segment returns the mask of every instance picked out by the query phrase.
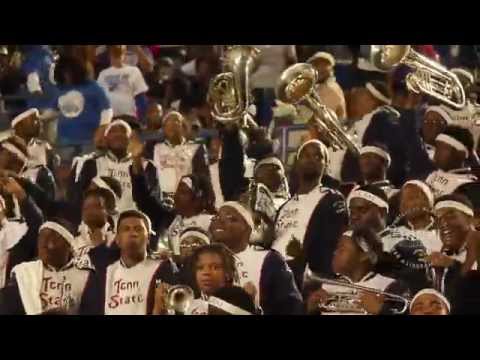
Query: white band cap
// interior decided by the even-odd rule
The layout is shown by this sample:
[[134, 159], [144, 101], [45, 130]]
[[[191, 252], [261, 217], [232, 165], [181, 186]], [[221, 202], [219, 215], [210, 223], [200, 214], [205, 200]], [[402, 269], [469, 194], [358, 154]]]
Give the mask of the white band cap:
[[387, 167], [390, 167], [391, 163], [391, 159], [390, 155], [386, 151], [379, 147], [375, 146], [365, 146], [360, 149], [360, 155], [371, 153], [375, 154], [383, 158], [387, 163]]
[[16, 126], [17, 124], [26, 119], [32, 115], [36, 114], [36, 117], [39, 117], [39, 110], [35, 108], [32, 108], [16, 116], [11, 122], [11, 126], [12, 128]]
[[230, 207], [236, 210], [243, 218], [253, 231], [254, 227], [254, 223], [253, 218], [250, 212], [243, 205], [238, 202], [231, 201], [229, 202], [225, 202], [221, 207], [221, 208], [226, 207]]
[[433, 193], [430, 188], [427, 184], [419, 180], [410, 180], [412, 181], [408, 181], [401, 187], [403, 188], [407, 186], [408, 185], [412, 185], [416, 186], [424, 193], [428, 200], [430, 207], [433, 207], [434, 203], [434, 197]]
[[182, 234], [180, 237], [180, 243], [184, 240], [189, 237], [193, 237], [201, 239], [201, 240], [207, 244], [210, 244], [210, 240], [208, 236], [204, 233], [200, 231], [191, 229], [193, 230], [188, 230], [182, 233]]
[[329, 153], [327, 147], [320, 141], [316, 139], [311, 139], [313, 140], [309, 140], [304, 143], [298, 148], [296, 158], [299, 159], [302, 151], [307, 145], [311, 144], [315, 144], [320, 148], [322, 155], [324, 158], [326, 163], [328, 164], [329, 162]]
[[427, 108], [425, 114], [429, 113], [430, 112], [434, 112], [438, 114], [446, 121], [447, 125], [449, 125], [453, 123], [453, 120], [449, 114], [445, 109], [440, 106], [431, 106]]
[[438, 202], [435, 206], [435, 211], [446, 208], [455, 209], [469, 216], [473, 217], [474, 213], [472, 209], [462, 203], [452, 200], [445, 200]]
[[107, 127], [104, 133], [104, 136], [107, 136], [110, 130], [115, 126], [121, 126], [125, 128], [127, 135], [127, 137], [130, 137], [132, 133], [132, 130], [130, 126], [126, 121], [119, 119], [112, 121]]
[[49, 229], [53, 231], [54, 231], [60, 235], [73, 247], [74, 245], [74, 237], [71, 233], [71, 232], [61, 225], [55, 222], [46, 222], [39, 228], [39, 232], [44, 229]]
[[442, 294], [436, 290], [428, 288], [429, 289], [424, 289], [420, 291], [415, 295], [410, 303], [409, 311], [410, 310], [411, 311], [413, 307], [414, 302], [421, 296], [423, 295], [430, 294], [435, 296], [442, 300], [442, 301], [446, 306], [449, 313], [451, 310], [451, 305], [447, 298]]
[[354, 198], [360, 198], [370, 202], [381, 208], [387, 209], [387, 213], [389, 211], [389, 207], [388, 203], [381, 198], [369, 192], [362, 190], [354, 190], [350, 195], [348, 198], [348, 204], [350, 204], [351, 200]]
[[372, 96], [386, 104], [390, 105], [391, 103], [391, 99], [388, 98], [384, 95], [378, 90], [374, 87], [372, 83], [368, 82], [365, 87], [369, 91]]
[[113, 197], [116, 203], [119, 200], [117, 196], [111, 187], [100, 177], [94, 177], [91, 182], [93, 183], [100, 188], [105, 190], [109, 192]]
[[454, 138], [448, 135], [444, 134], [441, 134], [436, 137], [435, 141], [443, 142], [444, 143], [449, 145], [455, 149], [459, 151], [464, 152], [467, 157], [468, 155], [468, 150], [463, 143], [460, 142]]
[[258, 171], [256, 170], [263, 165], [274, 165], [278, 166], [281, 170], [281, 173], [284, 174], [284, 168], [283, 164], [280, 159], [279, 159], [275, 157], [268, 157], [258, 162], [255, 166], [254, 171]]

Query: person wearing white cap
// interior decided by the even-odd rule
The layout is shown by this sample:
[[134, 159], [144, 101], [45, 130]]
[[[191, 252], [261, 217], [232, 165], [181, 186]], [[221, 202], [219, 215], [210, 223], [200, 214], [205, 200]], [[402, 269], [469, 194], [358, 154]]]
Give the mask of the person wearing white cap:
[[174, 197], [174, 208], [176, 216], [168, 228], [167, 235], [169, 248], [175, 256], [180, 256], [180, 235], [186, 228], [194, 226], [207, 231], [214, 213], [214, 196], [212, 192], [207, 179], [198, 177], [194, 175], [189, 175], [181, 178]]
[[105, 269], [101, 269], [91, 276], [85, 290], [85, 294], [80, 311], [81, 314], [92, 315], [152, 315], [155, 304], [155, 294], [157, 282], [175, 283], [176, 266], [170, 261], [154, 259], [148, 256], [148, 249], [149, 238], [153, 233], [150, 219], [140, 211], [134, 210], [128, 210], [121, 214], [118, 221], [116, 241], [120, 251], [120, 258]]
[[[395, 108], [390, 105], [391, 101], [387, 87], [383, 82], [368, 82], [365, 87], [353, 90], [350, 99], [347, 111], [350, 119], [355, 121], [349, 131], [357, 141], [359, 146], [363, 146], [376, 143], [384, 144], [388, 148], [391, 159], [391, 165], [388, 170], [387, 177], [395, 186], [400, 186], [404, 179], [405, 175], [405, 140], [401, 135], [400, 127], [398, 121], [400, 114]], [[346, 157], [343, 163], [342, 176], [344, 181], [351, 181], [355, 174], [348, 174], [356, 167], [351, 163], [357, 160], [351, 156]]]
[[434, 155], [436, 142], [435, 141], [437, 136], [441, 134], [445, 130], [448, 125], [452, 125], [453, 121], [451, 117], [447, 111], [443, 107], [439, 106], [431, 106], [426, 109], [423, 122], [422, 129], [422, 133], [424, 144], [429, 156], [432, 161]]
[[400, 195], [400, 215], [404, 219], [403, 223], [398, 226], [397, 231], [412, 232], [415, 237], [419, 239], [425, 247], [426, 253], [429, 254], [442, 246], [435, 227], [435, 220], [432, 215], [434, 203], [434, 197], [432, 192], [427, 184], [419, 180], [409, 180], [403, 186]]
[[[343, 281], [360, 286], [404, 296], [409, 293], [408, 287], [403, 283], [392, 278], [381, 275], [376, 270], [377, 265], [382, 254], [382, 244], [380, 239], [376, 236], [374, 232], [367, 229], [358, 229], [355, 231], [347, 231], [340, 238], [336, 248], [332, 262], [333, 269], [337, 276], [339, 281]], [[309, 289], [309, 294], [306, 302], [310, 313], [318, 313], [319, 306], [323, 301], [322, 293], [326, 295], [341, 292], [345, 292], [354, 294], [358, 292], [340, 286], [324, 284], [319, 288], [319, 284], [313, 279], [306, 285]], [[359, 307], [368, 315], [391, 314], [402, 308], [396, 304], [392, 306], [385, 302], [383, 297], [374, 293], [367, 292], [359, 293]], [[325, 315], [352, 315], [355, 313], [340, 313], [333, 311], [319, 311]]]
[[185, 119], [183, 115], [175, 111], [171, 111], [164, 116], [163, 123], [163, 128], [165, 140], [156, 144], [153, 148], [153, 152], [148, 158], [152, 159], [158, 170], [158, 176], [160, 180], [162, 191], [166, 197], [172, 197], [176, 190], [182, 176], [191, 174], [202, 175], [208, 177], [210, 176], [208, 165], [208, 160], [207, 151], [204, 145], [195, 143], [187, 140], [184, 125]]
[[258, 249], [250, 244], [255, 226], [251, 213], [241, 204], [237, 202], [226, 202], [219, 210], [218, 215], [212, 219], [209, 231], [211, 235], [212, 243], [223, 243], [235, 254], [237, 270], [239, 274], [239, 285], [249, 290], [255, 294], [255, 302], [263, 311], [265, 315], [299, 314], [303, 313], [303, 307], [302, 300], [291, 271], [282, 256], [277, 252], [273, 250]]
[[11, 122], [11, 127], [15, 135], [23, 139], [27, 145], [29, 158], [29, 167], [33, 167], [41, 165], [51, 167], [52, 165], [54, 154], [51, 145], [46, 141], [39, 138], [41, 129], [40, 116], [38, 109], [32, 108], [16, 116]]
[[105, 136], [108, 150], [105, 154], [86, 160], [82, 167], [78, 177], [78, 181], [72, 185], [73, 189], [69, 192], [79, 202], [78, 198], [87, 189], [91, 182], [95, 177], [104, 176], [116, 178], [120, 182], [122, 189], [122, 194], [117, 204], [118, 211], [134, 208], [138, 208], [137, 199], [134, 198], [138, 184], [133, 181], [132, 173], [135, 162], [139, 161], [145, 175], [148, 188], [151, 193], [160, 193], [160, 187], [157, 169], [153, 163], [142, 158], [141, 148], [138, 154], [129, 152], [129, 146], [132, 142], [132, 130], [129, 124], [123, 120], [118, 119], [111, 122], [107, 127], [105, 131]]
[[254, 181], [258, 184], [260, 183], [265, 185], [272, 194], [275, 207], [277, 211], [290, 197], [288, 182], [283, 164], [277, 157], [266, 157], [256, 163], [254, 170]]
[[315, 89], [325, 105], [335, 112], [339, 120], [343, 120], [346, 116], [346, 105], [343, 91], [337, 82], [334, 75], [335, 59], [330, 53], [324, 52], [317, 52], [306, 61], [309, 63], [316, 69], [318, 76], [318, 83], [316, 84]]
[[360, 226], [364, 226], [378, 233], [385, 229], [387, 221], [387, 217], [390, 209], [389, 208], [388, 199], [384, 191], [379, 187], [372, 185], [367, 185], [356, 189], [350, 193], [347, 199], [348, 210], [350, 217], [350, 226], [353, 228]]
[[360, 150], [359, 165], [362, 181], [354, 187], [352, 191], [364, 185], [373, 185], [379, 187], [385, 192], [389, 199], [399, 191], [397, 190], [386, 177], [387, 176], [387, 172], [391, 164], [391, 158], [388, 151], [384, 145], [375, 143], [363, 146]]
[[459, 186], [476, 181], [478, 179], [472, 173], [471, 169], [466, 166], [466, 162], [473, 150], [473, 146], [474, 142], [471, 133], [466, 129], [456, 126], [450, 125], [441, 134], [436, 137], [436, 146], [433, 161], [429, 158], [427, 154], [414, 137], [408, 148], [409, 159], [411, 166], [411, 178], [424, 179], [431, 188], [436, 198], [443, 195], [453, 193]]
[[451, 310], [451, 306], [449, 300], [441, 293], [434, 289], [423, 289], [416, 294], [413, 298], [410, 303], [409, 312], [410, 315], [431, 315], [435, 316], [444, 315], [449, 315]]
[[38, 240], [38, 260], [22, 263], [13, 268], [11, 278], [7, 285], [0, 293], [0, 313], [14, 315], [38, 315], [54, 311], [73, 315], [78, 314], [87, 282], [92, 269], [89, 265], [74, 258], [72, 245], [74, 240], [70, 224], [62, 219], [55, 219], [42, 224], [39, 231]]
[[410, 303], [410, 315], [432, 315], [436, 316], [443, 315], [449, 315], [451, 308], [450, 301], [441, 293], [434, 289], [424, 289], [417, 292]]
[[[3, 196], [0, 194], [0, 288], [3, 288], [9, 279], [12, 268], [16, 265], [23, 262], [32, 260], [35, 251], [38, 232], [39, 228], [43, 222], [43, 218], [42, 213], [33, 200], [16, 180], [12, 178], [0, 179], [0, 184]], [[7, 215], [11, 210], [4, 196], [7, 194], [12, 196], [18, 201], [20, 212], [23, 218], [19, 221], [7, 218]]]
[[109, 250], [114, 244], [115, 233], [113, 216], [116, 215], [116, 205], [117, 197], [115, 193], [107, 187], [99, 187], [99, 188], [86, 191], [83, 197], [82, 208], [82, 221], [78, 228], [77, 235], [74, 239], [74, 248], [76, 256], [82, 256], [89, 253], [93, 265], [97, 268], [102, 267], [100, 257], [104, 258], [109, 256], [113, 252]]
[[323, 185], [325, 171], [329, 161], [328, 151], [325, 145], [318, 140], [309, 140], [299, 147], [295, 167], [295, 171], [299, 184], [297, 191], [279, 210], [275, 224], [275, 239], [271, 247], [276, 250], [287, 259], [294, 272], [297, 283], [300, 287], [306, 265], [318, 273], [327, 274], [331, 273], [331, 259], [338, 237], [347, 225], [348, 219], [344, 196], [337, 191]]

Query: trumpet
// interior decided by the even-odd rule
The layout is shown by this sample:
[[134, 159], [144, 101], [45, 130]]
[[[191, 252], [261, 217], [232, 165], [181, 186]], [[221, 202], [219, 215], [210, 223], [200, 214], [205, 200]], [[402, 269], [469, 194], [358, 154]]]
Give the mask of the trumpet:
[[194, 293], [193, 289], [187, 286], [183, 285], [177, 285], [173, 286], [162, 282], [161, 280], [156, 280], [156, 286], [157, 288], [162, 284], [167, 287], [167, 291], [164, 298], [168, 313], [181, 314], [185, 314], [194, 299]]
[[237, 45], [224, 50], [222, 58], [224, 72], [219, 74], [211, 80], [208, 93], [208, 100], [212, 107], [212, 117], [217, 120], [223, 123], [230, 123], [240, 121], [248, 121], [244, 118], [247, 116], [249, 107], [251, 103], [250, 75], [255, 71], [259, 63], [258, 58], [261, 50], [251, 46]]
[[410, 45], [372, 45], [371, 62], [378, 68], [385, 71], [393, 69], [399, 65], [404, 64], [416, 71], [407, 75], [406, 80], [407, 88], [411, 91], [417, 94], [422, 93], [430, 96], [458, 110], [463, 109], [466, 104], [466, 98], [464, 89], [457, 76], [438, 63], [420, 54], [412, 49]]
[[331, 146], [336, 150], [342, 149], [344, 150], [349, 149], [354, 155], [359, 156], [359, 148], [346, 133], [339, 124], [336, 114], [325, 106], [315, 90], [315, 85], [318, 79], [318, 73], [312, 65], [305, 63], [299, 63], [290, 67], [283, 72], [277, 85], [276, 92], [277, 96], [282, 102], [294, 105], [303, 105], [309, 108], [313, 112], [320, 130], [324, 133]]
[[354, 284], [350, 282], [346, 282], [324, 278], [314, 275], [310, 275], [310, 279], [321, 282], [323, 284], [339, 287], [343, 287], [347, 290], [345, 291], [330, 293], [326, 302], [320, 305], [320, 311], [327, 313], [339, 313], [368, 314], [359, 304], [359, 292], [368, 292], [384, 296], [386, 302], [400, 304], [401, 306], [400, 310], [393, 310], [393, 314], [402, 314], [406, 312], [409, 306], [410, 300], [401, 296], [375, 289]]

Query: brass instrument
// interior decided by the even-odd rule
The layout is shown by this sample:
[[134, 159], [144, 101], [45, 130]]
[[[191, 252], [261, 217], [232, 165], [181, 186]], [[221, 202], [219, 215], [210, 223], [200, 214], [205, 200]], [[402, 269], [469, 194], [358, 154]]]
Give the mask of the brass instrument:
[[437, 62], [426, 57], [413, 50], [410, 45], [372, 45], [371, 60], [374, 65], [379, 69], [387, 71], [393, 69], [403, 63], [416, 71], [406, 76], [406, 83], [409, 90], [417, 94], [422, 93], [430, 96], [458, 110], [464, 108], [466, 104], [466, 99], [465, 92], [461, 83], [456, 75]]
[[257, 69], [260, 50], [254, 47], [246, 45], [235, 45], [224, 51], [222, 59], [224, 72], [219, 74], [211, 80], [208, 95], [208, 99], [212, 107], [212, 114], [213, 118], [223, 123], [231, 123], [241, 121], [246, 121], [245, 117], [247, 116], [249, 107], [251, 103], [250, 84], [250, 75]]
[[166, 283], [159, 279], [157, 279], [155, 285], [156, 289], [163, 285], [166, 287], [166, 293], [164, 299], [168, 313], [171, 314], [183, 314], [187, 311], [195, 297], [193, 289], [187, 286], [183, 285], [177, 285], [173, 286]]
[[318, 78], [317, 72], [312, 65], [305, 63], [299, 63], [290, 67], [283, 72], [279, 80], [276, 91], [277, 96], [282, 102], [294, 105], [303, 105], [309, 108], [313, 112], [320, 130], [324, 133], [331, 145], [335, 149], [340, 149], [349, 150], [358, 157], [359, 153], [359, 148], [340, 125], [335, 113], [327, 108], [322, 102], [315, 89]]
[[348, 291], [343, 291], [329, 294], [329, 296], [326, 302], [320, 305], [320, 308], [323, 313], [343, 313], [368, 314], [359, 304], [359, 292], [368, 292], [384, 296], [386, 302], [394, 303], [398, 303], [402, 305], [401, 310], [394, 310], [394, 314], [402, 314], [406, 312], [408, 308], [410, 300], [401, 296], [383, 291], [354, 284], [350, 282], [346, 282], [319, 277], [315, 275], [310, 275], [310, 279], [321, 282], [322, 284], [345, 288]]

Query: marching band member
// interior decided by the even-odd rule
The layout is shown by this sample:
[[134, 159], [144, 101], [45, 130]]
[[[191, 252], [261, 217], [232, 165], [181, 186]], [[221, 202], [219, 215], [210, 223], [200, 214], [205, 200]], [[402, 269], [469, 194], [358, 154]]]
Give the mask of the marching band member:
[[353, 229], [363, 227], [371, 230], [380, 237], [383, 245], [383, 253], [379, 260], [377, 270], [385, 275], [403, 280], [412, 289], [422, 288], [424, 284], [425, 265], [424, 258], [426, 254], [426, 249], [421, 240], [416, 237], [414, 233], [406, 230], [393, 227], [386, 227], [389, 210], [389, 205], [385, 193], [379, 188], [374, 186], [368, 185], [352, 192], [347, 200], [350, 216], [350, 224]]
[[[115, 120], [106, 127], [105, 136], [107, 143], [108, 150], [106, 154], [85, 161], [80, 173], [78, 181], [74, 185], [75, 191], [71, 191], [71, 194], [77, 193], [77, 197], [88, 187], [92, 179], [98, 176], [107, 176], [116, 178], [120, 181], [122, 188], [122, 195], [118, 202], [117, 206], [119, 211], [138, 207], [133, 195], [135, 185], [132, 180], [132, 166], [135, 160], [140, 154], [133, 154], [128, 151], [129, 142], [132, 134], [132, 130], [128, 123], [122, 120]], [[147, 178], [149, 190], [153, 192], [160, 193], [159, 186], [160, 186], [157, 175], [157, 170], [153, 163], [149, 161], [143, 160], [142, 165]]]
[[163, 129], [165, 137], [165, 141], [156, 144], [153, 148], [153, 153], [151, 157], [158, 169], [158, 174], [162, 188], [163, 194], [172, 196], [176, 191], [182, 176], [193, 174], [209, 177], [209, 173], [207, 151], [203, 145], [187, 141], [183, 124], [185, 121], [184, 117], [179, 113], [174, 111], [166, 114], [163, 120]]
[[0, 194], [0, 288], [3, 288], [9, 279], [11, 269], [18, 264], [23, 262], [32, 260], [35, 256], [37, 241], [38, 230], [43, 222], [43, 218], [42, 214], [31, 197], [25, 191], [12, 177], [8, 179], [0, 179], [0, 184], [2, 188], [2, 192], [13, 195], [18, 201], [21, 214], [25, 221], [15, 221], [7, 218], [9, 209], [4, 198]]
[[271, 314], [297, 314], [302, 313], [303, 307], [301, 296], [296, 286], [292, 272], [280, 254], [273, 250], [263, 250], [257, 249], [249, 244], [254, 226], [252, 216], [249, 211], [238, 202], [226, 202], [219, 210], [218, 215], [213, 218], [209, 230], [211, 234], [213, 243], [223, 243], [235, 254], [237, 270], [239, 274], [239, 286], [250, 288], [251, 293], [255, 293], [255, 304], [261, 307], [266, 315]]
[[441, 244], [435, 225], [435, 220], [432, 215], [434, 203], [434, 197], [432, 192], [428, 185], [421, 181], [417, 180], [406, 181], [401, 190], [400, 197], [400, 216], [404, 216], [404, 222], [396, 229], [400, 231], [411, 231], [419, 239], [425, 247], [428, 254], [438, 249]]
[[32, 315], [38, 315], [46, 312], [58, 310], [65, 314], [78, 314], [87, 280], [92, 270], [87, 264], [76, 261], [73, 255], [73, 245], [74, 239], [69, 223], [59, 219], [54, 221], [45, 222], [40, 228], [38, 238], [38, 260], [22, 263], [13, 268], [11, 278], [7, 285], [0, 293], [0, 313], [4, 314], [19, 315], [23, 314]]
[[104, 269], [98, 270], [95, 275], [90, 276], [85, 291], [85, 295], [81, 310], [81, 314], [128, 315], [143, 315], [152, 314], [154, 306], [156, 281], [160, 280], [170, 284], [174, 284], [176, 268], [172, 262], [167, 260], [160, 261], [149, 258], [147, 252], [149, 236], [152, 232], [150, 220], [147, 216], [136, 210], [127, 210], [120, 215], [117, 226], [117, 244], [120, 249], [120, 259]]
[[[189, 260], [188, 270], [190, 279], [186, 282], [181, 282], [181, 284], [185, 284], [192, 287], [197, 296], [190, 306], [186, 311], [186, 315], [208, 315], [208, 299], [220, 289], [233, 286], [234, 282], [238, 282], [238, 273], [236, 268], [235, 259], [231, 251], [223, 244], [218, 243], [216, 244], [206, 245], [196, 248], [193, 252]], [[153, 314], [166, 314], [168, 310], [162, 301], [157, 301], [157, 305]], [[157, 296], [160, 300], [165, 298], [168, 287], [163, 287]]]
[[434, 210], [437, 220], [440, 237], [442, 244], [426, 258], [426, 261], [431, 267], [439, 269], [434, 274], [439, 284], [435, 284], [438, 289], [450, 299], [453, 297], [454, 288], [452, 284], [462, 275], [473, 269], [477, 269], [476, 256], [473, 246], [479, 234], [473, 229], [473, 210], [471, 202], [464, 196], [460, 194], [452, 194], [440, 197], [436, 202]]
[[441, 293], [434, 289], [424, 289], [416, 293], [410, 304], [409, 311], [410, 315], [450, 315], [451, 306], [449, 300]]
[[[40, 117], [38, 109], [32, 108], [16, 116], [11, 123], [11, 127], [15, 135], [24, 140], [27, 145], [27, 149], [29, 158], [28, 164], [28, 168], [35, 169], [39, 167], [44, 166], [51, 170], [53, 169], [54, 154], [53, 154], [51, 145], [46, 141], [40, 139], [39, 137], [41, 130]], [[45, 169], [41, 168], [36, 171], [45, 171]], [[37, 178], [41, 176], [40, 173]]]
[[116, 212], [116, 196], [112, 191], [105, 188], [100, 188], [92, 190], [87, 190], [83, 197], [82, 210], [82, 221], [78, 228], [78, 234], [74, 239], [74, 248], [76, 256], [80, 256], [92, 253], [91, 260], [96, 260], [93, 265], [98, 268], [102, 265], [97, 261], [98, 255], [93, 253], [106, 252], [113, 246], [115, 234], [114, 229], [114, 223], [112, 217]]
[[425, 182], [431, 187], [436, 198], [440, 196], [454, 192], [459, 186], [476, 181], [476, 177], [471, 174], [471, 170], [465, 167], [466, 162], [473, 150], [474, 141], [471, 133], [467, 130], [457, 126], [450, 125], [446, 127], [444, 131], [435, 138], [435, 150], [433, 160], [431, 160], [423, 142], [416, 130], [415, 119], [414, 113], [410, 112], [410, 116], [405, 116], [401, 123], [405, 138], [409, 140], [409, 146], [406, 147], [406, 151], [410, 165], [410, 178], [417, 179], [425, 179]]
[[426, 109], [424, 117], [422, 128], [422, 134], [425, 148], [428, 154], [430, 159], [433, 161], [435, 150], [436, 140], [437, 136], [441, 134], [449, 125], [453, 125], [453, 121], [451, 117], [448, 113], [443, 107], [439, 106], [431, 106]]
[[[391, 158], [391, 166], [388, 171], [387, 177], [395, 186], [399, 186], [403, 182], [405, 175], [405, 141], [401, 134], [398, 120], [400, 115], [398, 111], [391, 106], [391, 100], [388, 94], [388, 90], [385, 84], [381, 82], [368, 82], [365, 87], [357, 90], [352, 95], [354, 102], [350, 116], [354, 119], [360, 119], [354, 123], [350, 131], [357, 138], [359, 143], [363, 145], [378, 143], [384, 144], [389, 150]], [[351, 181], [352, 174], [348, 176], [348, 171], [355, 168], [351, 163], [357, 160], [351, 156], [353, 154], [347, 153], [343, 163], [342, 174], [343, 181]]]
[[181, 233], [179, 242], [180, 244], [180, 255], [177, 256], [173, 255], [172, 257], [177, 265], [179, 270], [178, 273], [178, 279], [177, 283], [189, 285], [189, 286], [193, 287], [190, 271], [190, 262], [193, 254], [197, 248], [210, 244], [210, 240], [208, 232], [198, 227], [188, 227]]
[[275, 157], [268, 157], [261, 160], [255, 165], [254, 172], [254, 179], [255, 183], [261, 183], [265, 185], [273, 195], [274, 204], [277, 210], [290, 198], [290, 194], [288, 184], [288, 180], [286, 176], [284, 167], [281, 161]]
[[199, 227], [205, 231], [208, 231], [214, 210], [214, 202], [213, 195], [206, 179], [192, 175], [182, 176], [174, 197], [176, 216], [167, 231], [169, 247], [175, 256], [180, 255], [180, 235], [187, 227]]
[[360, 149], [359, 166], [362, 178], [362, 182], [356, 185], [353, 190], [365, 185], [373, 185], [382, 189], [386, 194], [389, 199], [398, 192], [386, 177], [387, 172], [391, 164], [391, 158], [385, 146], [379, 144], [365, 145]]
[[326, 274], [331, 273], [331, 261], [338, 237], [347, 225], [348, 219], [344, 198], [339, 192], [323, 186], [321, 182], [328, 162], [328, 151], [323, 143], [317, 140], [306, 141], [298, 150], [296, 167], [299, 183], [298, 192], [283, 205], [278, 212], [275, 224], [275, 239], [271, 247], [291, 261], [292, 268], [296, 274], [297, 283], [300, 284], [306, 264], [314, 272]]
[[13, 136], [8, 138], [0, 143], [0, 169], [9, 171], [16, 175], [25, 179], [32, 183], [36, 183], [38, 187], [40, 187], [48, 200], [55, 200], [55, 181], [50, 171], [45, 166], [43, 171], [37, 172], [36, 176], [28, 176], [31, 175], [35, 175], [27, 170], [28, 158], [28, 151], [26, 146], [22, 139], [16, 136]]
[[[377, 273], [375, 268], [382, 253], [382, 243], [372, 230], [359, 229], [353, 232], [348, 231], [342, 235], [337, 245], [332, 262], [332, 267], [335, 273], [348, 281], [347, 283], [358, 285], [394, 294], [403, 295], [407, 294], [408, 290], [405, 285], [391, 278], [383, 276]], [[384, 296], [378, 295], [374, 293], [364, 292], [359, 294], [359, 305], [366, 313], [374, 315], [391, 313], [396, 307], [392, 307], [384, 302]], [[318, 312], [319, 306], [329, 294], [333, 294], [336, 292], [349, 292], [340, 286], [325, 284], [321, 284], [320, 290], [317, 283], [317, 290], [312, 291], [315, 287], [309, 283], [310, 292], [307, 301], [307, 306], [308, 312], [313, 313]], [[351, 294], [358, 293], [354, 289]]]
[[330, 53], [324, 52], [317, 52], [306, 61], [309, 63], [317, 70], [318, 78], [318, 82], [315, 89], [325, 105], [335, 112], [339, 120], [343, 120], [346, 116], [346, 105], [343, 91], [337, 82], [334, 75], [335, 59]]

